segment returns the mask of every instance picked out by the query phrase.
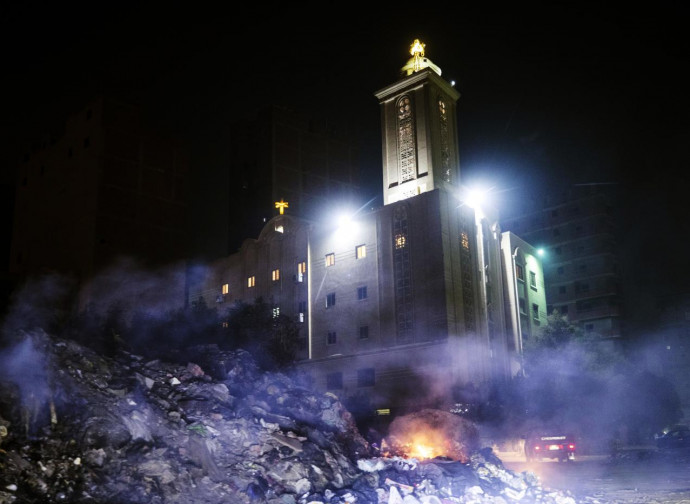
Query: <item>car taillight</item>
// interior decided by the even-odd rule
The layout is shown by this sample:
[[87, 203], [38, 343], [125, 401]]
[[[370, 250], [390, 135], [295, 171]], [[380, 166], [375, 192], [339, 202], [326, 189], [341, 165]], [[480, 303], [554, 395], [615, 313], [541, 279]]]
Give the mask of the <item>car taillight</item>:
[[568, 447], [568, 449], [573, 450], [575, 450], [575, 444], [569, 444]]
[[534, 447], [534, 450], [538, 450], [536, 451], [540, 450], [540, 446], [538, 445]]

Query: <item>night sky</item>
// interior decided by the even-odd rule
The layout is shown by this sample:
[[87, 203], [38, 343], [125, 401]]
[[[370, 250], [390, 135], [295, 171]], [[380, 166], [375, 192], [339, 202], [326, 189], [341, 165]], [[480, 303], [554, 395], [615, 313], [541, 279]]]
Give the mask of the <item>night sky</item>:
[[[380, 111], [373, 93], [398, 79], [410, 45], [416, 37], [426, 43], [426, 54], [462, 94], [458, 104], [461, 178], [466, 185], [481, 181], [506, 196], [500, 211], [510, 212], [509, 199], [529, 187], [547, 191], [559, 184], [617, 184], [625, 195], [624, 213], [630, 229], [624, 246], [639, 262], [640, 282], [688, 292], [687, 250], [689, 229], [686, 196], [690, 158], [690, 80], [688, 74], [687, 14], [680, 8], [659, 1], [643, 9], [555, 3], [537, 7], [457, 7], [455, 11], [395, 10], [394, 14], [342, 4], [323, 4], [317, 9], [231, 9], [231, 5], [175, 7], [171, 5], [85, 4], [24, 2], [4, 6], [1, 19], [5, 50], [3, 60], [6, 89], [2, 115], [3, 184], [13, 183], [13, 160], [22, 158], [24, 139], [34, 137], [80, 108], [86, 99], [103, 90], [140, 105], [161, 127], [187, 139], [198, 157], [210, 154], [224, 124], [268, 101], [348, 121], [358, 131], [367, 199], [381, 194]], [[197, 170], [198, 178], [212, 180], [217, 174], [210, 167]], [[222, 194], [208, 194], [206, 200], [222, 199]]]

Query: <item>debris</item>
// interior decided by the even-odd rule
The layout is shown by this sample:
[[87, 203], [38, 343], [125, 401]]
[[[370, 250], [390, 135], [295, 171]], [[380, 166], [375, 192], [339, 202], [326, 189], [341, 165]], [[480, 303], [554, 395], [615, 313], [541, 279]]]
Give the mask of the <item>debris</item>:
[[[570, 496], [559, 492], [543, 492], [535, 477], [506, 470], [490, 449], [473, 450], [470, 436], [450, 446], [458, 459], [445, 456], [423, 459], [374, 451], [358, 431], [352, 416], [333, 394], [319, 394], [289, 375], [261, 372], [246, 351], [223, 351], [212, 345], [191, 348], [186, 354], [184, 364], [150, 361], [123, 351], [109, 359], [73, 342], [54, 340], [44, 333], [34, 337], [51, 377], [53, 407], [47, 401], [31, 436], [1, 430], [4, 453], [0, 449], [0, 488], [0, 502], [128, 503], [205, 502], [235, 502], [243, 504], [434, 504], [520, 502], [545, 504], [574, 502]], [[21, 403], [19, 385], [0, 387], [2, 426], [21, 423], [21, 410], [3, 406]], [[440, 419], [438, 412], [426, 411], [425, 418]], [[463, 432], [472, 433], [472, 425], [462, 423]], [[60, 422], [52, 423], [53, 410]]]

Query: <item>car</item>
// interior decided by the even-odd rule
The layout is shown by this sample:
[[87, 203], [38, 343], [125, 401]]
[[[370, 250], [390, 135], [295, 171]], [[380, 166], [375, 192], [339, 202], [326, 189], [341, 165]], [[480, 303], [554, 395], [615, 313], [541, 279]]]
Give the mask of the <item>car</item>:
[[669, 449], [690, 448], [690, 427], [685, 425], [679, 425], [671, 428], [656, 436], [656, 442], [657, 448], [664, 450]]
[[526, 438], [525, 445], [525, 454], [527, 461], [539, 461], [545, 459], [555, 459], [561, 461], [573, 461], [575, 458], [576, 445], [574, 436], [570, 434], [564, 434], [558, 433], [543, 433], [531, 435]]

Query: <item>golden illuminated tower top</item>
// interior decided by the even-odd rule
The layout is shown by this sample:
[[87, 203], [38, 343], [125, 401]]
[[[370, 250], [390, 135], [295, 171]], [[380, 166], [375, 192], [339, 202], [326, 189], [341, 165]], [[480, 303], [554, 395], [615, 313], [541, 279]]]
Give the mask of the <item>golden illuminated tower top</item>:
[[375, 93], [381, 106], [382, 120], [382, 139], [384, 206], [438, 189], [452, 194], [459, 184], [459, 167], [456, 110], [456, 102], [460, 96], [451, 83], [441, 78], [441, 70], [425, 57], [426, 47], [418, 38], [406, 49], [411, 57], [403, 69], [403, 77]]
[[424, 57], [424, 52], [425, 44], [421, 43], [419, 39], [415, 39], [410, 49], [410, 53], [415, 59], [415, 71], [419, 69], [419, 60]]
[[408, 76], [425, 68], [430, 68], [439, 75], [441, 75], [441, 69], [427, 58], [425, 56], [425, 44], [418, 39], [415, 39], [410, 47], [410, 53], [412, 56], [401, 70]]

